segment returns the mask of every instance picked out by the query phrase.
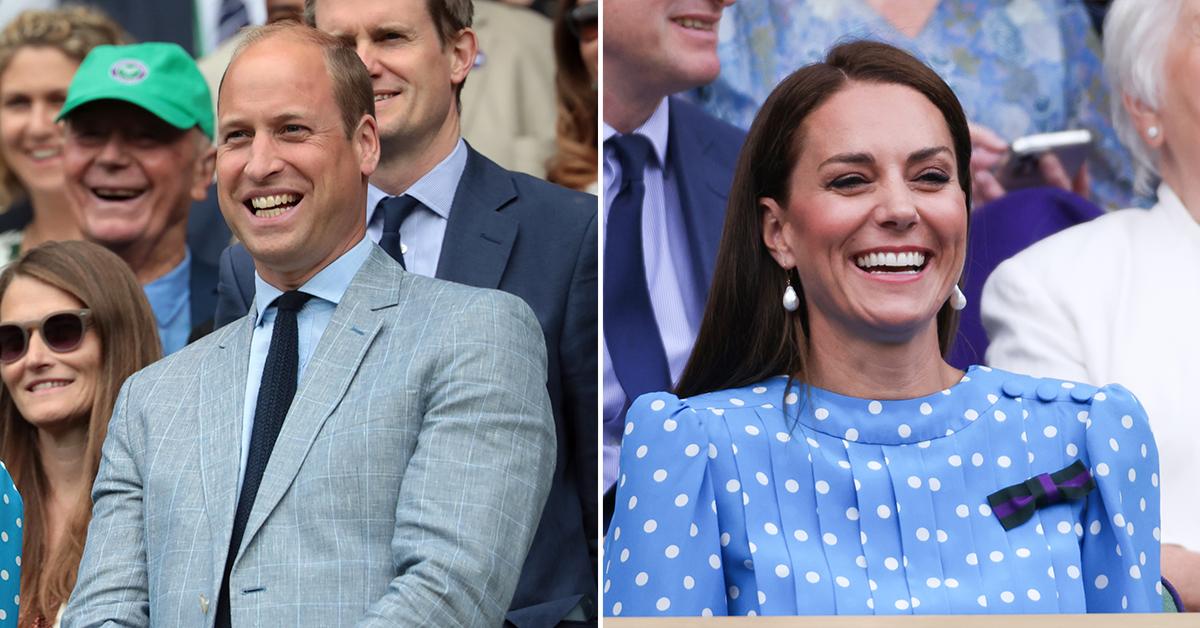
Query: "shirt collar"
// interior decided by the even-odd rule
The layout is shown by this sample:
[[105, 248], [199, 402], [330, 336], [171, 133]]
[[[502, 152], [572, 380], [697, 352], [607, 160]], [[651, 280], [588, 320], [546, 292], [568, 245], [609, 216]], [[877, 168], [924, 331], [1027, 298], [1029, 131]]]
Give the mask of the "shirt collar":
[[[405, 194], [417, 199], [427, 208], [435, 213], [443, 219], [448, 220], [459, 182], [465, 169], [468, 153], [464, 140], [460, 136], [453, 151], [426, 174], [397, 196]], [[371, 210], [370, 221], [382, 200], [390, 196], [384, 190], [368, 185], [368, 206]]]
[[[668, 137], [669, 133], [669, 98], [663, 98], [659, 105], [649, 118], [640, 126], [636, 128], [633, 133], [644, 135], [651, 142], [659, 165], [665, 164]], [[604, 122], [603, 129], [603, 140], [606, 141], [619, 133], [616, 129]]]
[[[299, 290], [335, 305], [339, 304], [355, 275], [369, 256], [373, 243], [365, 237], [358, 243], [320, 271], [301, 286]], [[283, 291], [263, 280], [256, 269], [255, 276], [256, 294], [255, 295], [256, 315], [255, 326], [263, 323], [263, 314], [267, 308]]]

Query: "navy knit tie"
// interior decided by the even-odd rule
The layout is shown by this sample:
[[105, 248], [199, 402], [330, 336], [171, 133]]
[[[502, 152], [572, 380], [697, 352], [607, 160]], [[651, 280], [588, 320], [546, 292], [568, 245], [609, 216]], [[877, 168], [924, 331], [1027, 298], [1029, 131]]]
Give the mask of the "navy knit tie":
[[293, 290], [282, 294], [272, 303], [277, 312], [258, 394], [251, 440], [239, 498], [218, 601], [217, 628], [231, 628], [229, 579], [261, 481], [275, 443], [296, 392], [298, 376], [298, 340], [297, 313], [313, 295]]
[[397, 197], [388, 197], [381, 201], [381, 208], [384, 213], [384, 220], [383, 229], [379, 245], [395, 260], [407, 270], [401, 249], [401, 241], [400, 228], [405, 219], [416, 209], [423, 206], [420, 201], [410, 195], [402, 195]]

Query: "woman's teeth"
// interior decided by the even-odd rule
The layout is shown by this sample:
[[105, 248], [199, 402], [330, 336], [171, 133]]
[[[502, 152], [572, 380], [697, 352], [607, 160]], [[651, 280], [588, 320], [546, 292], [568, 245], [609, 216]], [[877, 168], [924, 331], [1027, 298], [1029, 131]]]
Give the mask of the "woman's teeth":
[[918, 252], [888, 252], [886, 253], [868, 253], [856, 258], [855, 262], [858, 267], [871, 272], [885, 272], [915, 274], [925, 265], [925, 254]]
[[37, 392], [48, 389], [68, 386], [71, 382], [61, 381], [55, 381], [51, 382], [41, 382], [35, 385], [31, 388], [31, 392]]

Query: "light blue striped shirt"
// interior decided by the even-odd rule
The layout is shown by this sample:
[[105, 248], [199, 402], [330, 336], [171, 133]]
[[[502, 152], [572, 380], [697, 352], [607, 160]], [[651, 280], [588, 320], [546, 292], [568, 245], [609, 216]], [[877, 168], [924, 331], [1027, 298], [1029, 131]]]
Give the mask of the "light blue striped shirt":
[[[298, 289], [313, 296], [297, 314], [298, 346], [298, 383], [302, 378], [305, 368], [347, 288], [375, 245], [365, 236], [361, 241], [308, 280]], [[263, 280], [256, 271], [255, 277], [256, 292], [255, 297], [256, 319], [252, 337], [243, 414], [243, 429], [238, 487], [239, 494], [249, 452], [260, 385], [273, 331], [277, 309], [269, 307], [282, 291]]]
[[143, 289], [154, 315], [158, 332], [164, 355], [168, 355], [180, 350], [186, 345], [192, 328], [190, 300], [190, 271], [191, 257], [190, 252], [185, 248], [185, 257], [181, 263], [164, 275], [144, 285]]
[[[653, 146], [655, 158], [648, 160], [644, 175], [645, 191], [642, 220], [643, 252], [647, 281], [656, 320], [669, 364], [672, 382], [678, 380], [690, 354], [703, 312], [703, 297], [689, 279], [693, 274], [677, 181], [671, 172], [663, 169], [668, 151], [669, 119], [669, 101], [665, 98], [648, 120], [633, 132], [648, 138]], [[605, 345], [603, 404], [604, 430], [604, 472], [605, 488], [611, 486], [616, 476], [620, 442], [623, 429], [620, 412], [626, 401], [626, 396], [616, 377]], [[603, 174], [606, 224], [612, 201], [619, 191], [621, 168], [613, 148], [605, 145]], [[608, 140], [618, 132], [605, 123], [603, 139]]]

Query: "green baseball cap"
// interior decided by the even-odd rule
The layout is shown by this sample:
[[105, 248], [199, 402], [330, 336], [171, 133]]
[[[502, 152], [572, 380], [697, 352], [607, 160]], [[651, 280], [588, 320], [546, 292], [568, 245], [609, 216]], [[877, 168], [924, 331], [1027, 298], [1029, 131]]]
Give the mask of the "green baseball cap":
[[214, 139], [214, 114], [209, 88], [197, 65], [181, 46], [173, 43], [152, 42], [120, 46], [102, 45], [93, 49], [82, 62], [70, 84], [66, 99], [57, 119], [64, 120], [78, 107], [91, 102], [108, 99], [124, 101], [143, 108], [174, 127], [185, 130], [198, 126], [210, 139]]

